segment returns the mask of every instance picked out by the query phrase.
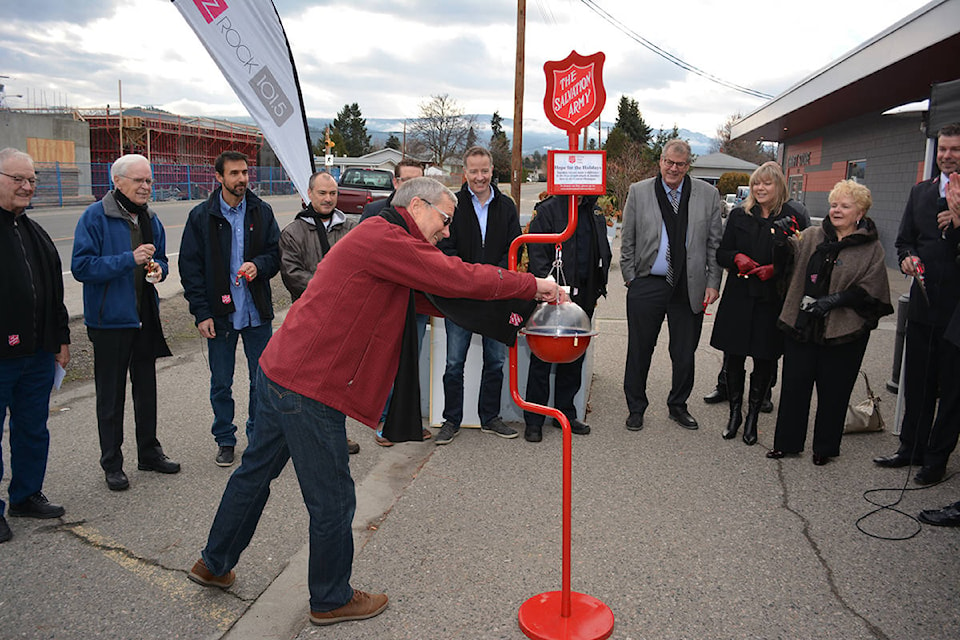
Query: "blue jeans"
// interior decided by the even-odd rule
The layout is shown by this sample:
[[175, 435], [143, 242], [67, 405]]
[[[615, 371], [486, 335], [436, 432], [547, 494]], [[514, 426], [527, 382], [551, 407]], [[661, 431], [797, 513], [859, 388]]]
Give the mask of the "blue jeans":
[[[418, 357], [422, 348], [422, 344], [425, 333], [426, 325], [429, 319], [429, 316], [425, 314], [416, 314], [418, 341]], [[392, 385], [380, 419], [381, 423], [385, 422], [392, 398], [393, 392], [393, 387]], [[377, 434], [382, 436], [382, 429], [378, 430]]]
[[[473, 333], [459, 326], [448, 319], [445, 321], [446, 337], [446, 366], [443, 378], [445, 404], [443, 414], [443, 420], [460, 427], [463, 416], [463, 371]], [[481, 424], [487, 424], [499, 415], [504, 363], [506, 352], [505, 345], [490, 338], [482, 337], [483, 363], [478, 403], [478, 413]]]
[[344, 414], [316, 401], [286, 389], [272, 381], [259, 371], [257, 375], [257, 391], [260, 401], [256, 435], [243, 454], [240, 465], [229, 479], [202, 555], [205, 564], [216, 575], [224, 575], [232, 569], [251, 540], [270, 492], [270, 482], [282, 472], [288, 460], [292, 458], [301, 490], [310, 518], [308, 580], [311, 610], [320, 612], [333, 610], [347, 603], [354, 593], [350, 584], [353, 555], [352, 523], [356, 502], [354, 483], [350, 474], [347, 450]]
[[[0, 439], [8, 407], [10, 415], [10, 445], [11, 479], [8, 490], [10, 502], [16, 505], [42, 489], [46, 469], [49, 445], [49, 433], [47, 429], [47, 420], [49, 413], [49, 400], [54, 378], [54, 355], [42, 350], [30, 356], [0, 360]], [[4, 514], [6, 504], [0, 499], [0, 517]], [[3, 461], [0, 455], [0, 479], [3, 475]]]
[[242, 335], [244, 352], [247, 362], [250, 383], [248, 413], [246, 424], [248, 443], [254, 430], [257, 406], [256, 379], [259, 358], [272, 335], [272, 324], [268, 321], [256, 327], [247, 327], [239, 331], [219, 322], [216, 327], [216, 337], [208, 340], [209, 365], [211, 373], [210, 400], [214, 415], [214, 419], [211, 430], [219, 446], [235, 446], [237, 428], [233, 423], [235, 411], [232, 388], [236, 359], [236, 351], [238, 340]]

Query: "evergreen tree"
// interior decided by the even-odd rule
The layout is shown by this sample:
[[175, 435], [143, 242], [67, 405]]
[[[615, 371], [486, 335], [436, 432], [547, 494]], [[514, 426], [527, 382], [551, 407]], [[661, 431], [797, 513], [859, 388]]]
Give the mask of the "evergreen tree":
[[502, 122], [502, 118], [496, 110], [491, 119], [491, 128], [490, 151], [492, 156], [494, 167], [494, 173], [500, 182], [510, 182], [512, 165], [512, 154], [509, 140], [503, 130]]
[[385, 148], [388, 148], [397, 150], [401, 150], [401, 142], [399, 138], [394, 134], [390, 134], [385, 144]]
[[344, 146], [337, 145], [337, 154], [352, 157], [361, 156], [371, 151], [371, 136], [367, 133], [366, 121], [362, 116], [358, 103], [344, 105], [344, 106], [332, 123], [331, 137], [336, 143], [335, 135], [339, 134]]
[[625, 95], [621, 97], [618, 107], [618, 117], [614, 127], [620, 128], [632, 141], [639, 143], [642, 147], [648, 145], [653, 130], [644, 122], [637, 101]]
[[467, 134], [465, 145], [465, 149], [468, 149], [472, 147], [477, 145], [478, 139], [475, 129], [472, 125]]

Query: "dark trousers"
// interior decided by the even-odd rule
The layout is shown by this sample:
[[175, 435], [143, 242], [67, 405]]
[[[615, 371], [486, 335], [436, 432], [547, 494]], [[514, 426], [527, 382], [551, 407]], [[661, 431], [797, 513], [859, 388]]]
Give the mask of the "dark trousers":
[[813, 452], [830, 458], [839, 454], [847, 407], [862, 363], [870, 335], [865, 335], [853, 342], [828, 346], [797, 342], [789, 336], [785, 338], [779, 407], [773, 448], [790, 454], [803, 451], [807, 432], [810, 406], [814, 385], [817, 392], [817, 407], [814, 424]]
[[666, 316], [669, 334], [669, 351], [672, 364], [672, 385], [667, 400], [667, 406], [686, 408], [686, 402], [693, 387], [695, 371], [694, 357], [701, 333], [703, 314], [692, 312], [688, 298], [685, 279], [674, 288], [670, 287], [664, 278], [656, 276], [636, 277], [630, 284], [627, 295], [628, 348], [623, 386], [629, 412], [644, 414], [649, 404], [646, 392], [647, 380], [652, 357], [663, 321]]
[[[0, 440], [4, 432], [3, 424], [9, 408], [9, 440], [11, 473], [8, 493], [11, 504], [18, 504], [42, 489], [47, 464], [49, 445], [49, 433], [47, 427], [49, 412], [49, 400], [54, 379], [54, 355], [39, 349], [34, 355], [0, 360]], [[3, 456], [0, 454], [0, 478], [4, 477]], [[5, 514], [5, 503], [0, 499], [0, 518]]]
[[97, 329], [88, 327], [87, 331], [94, 350], [94, 372], [98, 426], [101, 453], [100, 464], [105, 472], [122, 471], [123, 457], [121, 449], [124, 437], [123, 430], [126, 381], [128, 373], [131, 382], [135, 423], [135, 430], [139, 461], [153, 460], [163, 452], [156, 436], [157, 416], [157, 403], [155, 357], [146, 354], [149, 350], [147, 337], [142, 329]]
[[[571, 422], [577, 419], [577, 413], [574, 403], [574, 399], [581, 386], [581, 375], [585, 354], [570, 363], [557, 363], [554, 384], [554, 404]], [[549, 399], [549, 386], [552, 363], [542, 361], [531, 352], [526, 389], [526, 401], [546, 406]], [[524, 411], [525, 424], [533, 426], [543, 426], [545, 419], [545, 415]]]
[[906, 364], [904, 385], [905, 407], [901, 428], [899, 452], [926, 466], [945, 468], [949, 456], [956, 446], [960, 432], [960, 349], [943, 338], [943, 328], [909, 321], [906, 336]]

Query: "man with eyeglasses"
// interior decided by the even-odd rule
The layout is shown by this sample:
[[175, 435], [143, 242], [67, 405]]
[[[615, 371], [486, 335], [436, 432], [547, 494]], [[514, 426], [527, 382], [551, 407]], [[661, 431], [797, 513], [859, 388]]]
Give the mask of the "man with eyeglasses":
[[[50, 394], [54, 383], [55, 363], [65, 368], [70, 360], [68, 315], [63, 300], [62, 268], [56, 248], [43, 228], [26, 215], [37, 184], [32, 158], [27, 154], [11, 148], [0, 149], [0, 274], [0, 334], [0, 438], [8, 410], [9, 420], [11, 476], [8, 488], [9, 515], [15, 517], [56, 518], [64, 515], [64, 508], [49, 502], [42, 492], [49, 450], [49, 433], [47, 427]], [[11, 540], [12, 532], [4, 516], [6, 504], [0, 499], [0, 543]], [[0, 455], [0, 479], [3, 475], [3, 457]]]
[[[493, 184], [493, 162], [491, 153], [483, 147], [473, 146], [464, 153], [464, 183], [458, 192], [456, 214], [450, 227], [449, 234], [438, 246], [445, 254], [459, 257], [463, 262], [496, 265], [507, 269], [509, 246], [521, 233], [516, 204]], [[438, 445], [448, 444], [458, 435], [463, 417], [464, 368], [473, 333], [447, 318], [445, 322], [446, 340], [446, 365], [443, 377], [444, 397], [443, 422], [434, 442]], [[478, 414], [482, 432], [509, 439], [517, 437], [518, 432], [504, 423], [500, 416], [500, 406], [506, 345], [486, 336], [482, 338], [483, 361], [478, 403]]]
[[227, 467], [234, 465], [237, 427], [233, 424], [235, 407], [232, 390], [238, 340], [242, 336], [249, 377], [249, 397], [246, 427], [248, 443], [255, 428], [257, 403], [256, 378], [259, 358], [272, 334], [273, 307], [270, 280], [279, 272], [279, 228], [271, 207], [248, 189], [249, 174], [247, 156], [237, 151], [224, 151], [215, 161], [216, 180], [221, 184], [206, 201], [193, 208], [184, 227], [178, 264], [184, 291], [200, 335], [207, 340], [210, 372], [210, 400], [214, 416], [211, 430], [218, 447], [215, 462], [218, 466]]
[[722, 236], [721, 200], [717, 189], [704, 181], [687, 177], [691, 153], [689, 143], [674, 138], [665, 144], [659, 162], [659, 175], [631, 185], [624, 208], [620, 264], [627, 292], [628, 348], [623, 385], [629, 412], [625, 425], [628, 430], [639, 431], [644, 425], [644, 415], [649, 403], [646, 388], [651, 359], [665, 315], [670, 337], [669, 348], [673, 371], [671, 388], [667, 399], [668, 417], [687, 429], [698, 429], [698, 423], [687, 410], [687, 401], [694, 384], [694, 354], [699, 342], [704, 310], [719, 297], [721, 270], [716, 261], [716, 252]]
[[368, 593], [352, 588], [353, 533], [351, 529], [357, 500], [346, 449], [345, 419], [348, 415], [368, 426], [376, 426], [388, 391], [404, 364], [401, 342], [407, 339], [404, 317], [412, 316], [415, 307], [426, 313], [439, 313], [420, 292], [448, 297], [488, 300], [524, 299], [564, 300], [555, 283], [490, 265], [466, 264], [437, 250], [435, 244], [447, 236], [456, 201], [453, 192], [431, 178], [415, 178], [399, 186], [390, 209], [353, 229], [318, 266], [316, 274], [263, 353], [257, 386], [259, 402], [256, 437], [251, 440], [238, 468], [229, 479], [203, 551], [189, 574], [191, 580], [208, 587], [227, 588], [233, 585], [238, 557], [250, 543], [268, 498], [270, 482], [280, 474], [291, 457], [310, 518], [308, 574], [310, 621], [318, 626], [375, 617], [388, 607], [388, 595]]
[[123, 469], [124, 411], [127, 376], [131, 379], [139, 470], [173, 474], [180, 472], [180, 465], [166, 457], [157, 438], [157, 404], [156, 359], [171, 355], [164, 338], [159, 315], [159, 298], [154, 284], [166, 278], [169, 270], [165, 247], [165, 232], [158, 216], [148, 205], [152, 187], [152, 169], [146, 157], [136, 154], [127, 154], [117, 159], [110, 168], [114, 188], [86, 210], [78, 222], [75, 233], [71, 269], [74, 278], [83, 284], [84, 320], [93, 348], [98, 427], [101, 452], [100, 462], [109, 490], [116, 491], [128, 490], [129, 480]]

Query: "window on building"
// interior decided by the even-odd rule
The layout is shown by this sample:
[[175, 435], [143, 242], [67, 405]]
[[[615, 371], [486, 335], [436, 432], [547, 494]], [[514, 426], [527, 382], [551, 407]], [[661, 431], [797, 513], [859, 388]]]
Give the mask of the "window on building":
[[846, 177], [862, 184], [865, 181], [866, 159], [859, 159], [861, 160], [849, 161], [848, 164]]
[[799, 202], [803, 203], [803, 175], [789, 176], [788, 187], [789, 197]]

